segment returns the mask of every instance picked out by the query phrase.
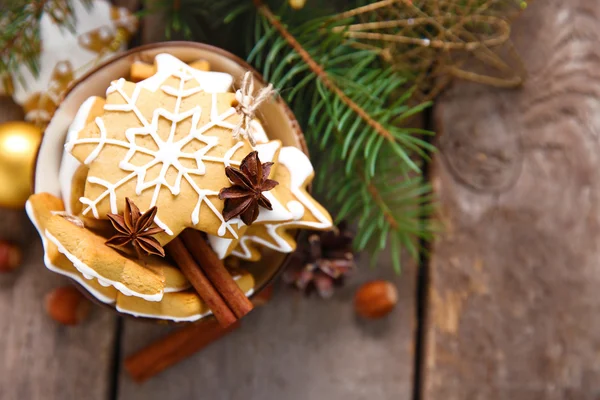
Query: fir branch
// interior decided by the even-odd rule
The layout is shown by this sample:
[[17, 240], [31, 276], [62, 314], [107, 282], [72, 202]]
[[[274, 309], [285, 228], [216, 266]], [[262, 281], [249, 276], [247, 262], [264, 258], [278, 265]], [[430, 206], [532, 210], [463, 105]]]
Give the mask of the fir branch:
[[[372, 264], [376, 263], [378, 253], [387, 248], [393, 253], [392, 262], [395, 270], [400, 273], [402, 257], [400, 255], [404, 248], [413, 259], [417, 259], [423, 249], [419, 249], [419, 239], [430, 240], [434, 229], [428, 218], [433, 211], [433, 197], [430, 186], [424, 182], [423, 177], [415, 174], [406, 178], [398, 177], [395, 165], [389, 162], [390, 157], [382, 157], [378, 175], [373, 179], [367, 180], [365, 174], [358, 169], [349, 176], [340, 168], [327, 169], [327, 180], [319, 180], [318, 191], [325, 192], [325, 204], [335, 212], [337, 221], [350, 220], [356, 223], [358, 228], [353, 247], [358, 251], [369, 250]], [[327, 184], [328, 188], [324, 191], [322, 186]], [[320, 162], [321, 170], [325, 166]]]
[[379, 134], [388, 140], [393, 141], [393, 136], [380, 123], [375, 120], [363, 109], [344, 93], [330, 78], [324, 70], [310, 55], [302, 46], [279, 21], [272, 12], [269, 7], [260, 0], [253, 0], [258, 10], [281, 35], [288, 43], [300, 56], [326, 87], [333, 92]]
[[182, 39], [189, 40], [206, 40], [206, 33], [202, 21], [210, 17], [209, 9], [206, 4], [206, 0], [155, 0], [148, 3], [146, 9], [139, 14], [140, 17], [148, 15], [156, 15], [160, 16], [164, 19], [165, 31], [165, 39], [170, 40]]
[[[410, 110], [402, 103], [408, 99], [404, 96], [391, 108], [374, 95], [373, 85], [377, 86], [379, 94], [389, 98], [392, 94], [390, 89], [397, 89], [407, 79], [391, 69], [377, 65], [378, 54], [367, 50], [357, 51], [343, 35], [326, 26], [328, 19], [316, 19], [296, 28], [297, 34], [292, 33], [280, 23], [267, 6], [258, 0], [260, 14], [264, 17], [263, 23], [257, 23], [256, 44], [248, 59], [262, 69], [266, 79], [283, 91], [289, 86], [296, 75], [305, 75], [295, 85], [289, 96], [284, 96], [290, 103], [304, 85], [323, 90], [323, 99], [332, 94], [331, 100], [341, 103], [334, 108], [329, 107], [326, 101], [312, 105], [317, 109], [330, 115], [338, 124], [321, 125], [323, 136], [322, 144], [327, 144], [334, 127], [344, 134], [344, 151], [341, 158], [346, 161], [347, 169], [352, 169], [352, 162], [358, 153], [360, 142], [375, 141], [374, 135], [382, 137], [404, 164], [417, 173], [420, 169], [411, 158], [411, 151], [426, 157], [426, 150], [433, 150], [432, 146], [421, 138], [422, 131], [416, 135], [414, 130], [399, 127], [398, 123], [423, 109], [427, 103]], [[365, 147], [363, 153], [364, 159], [373, 165], [379, 151], [367, 152]], [[283, 75], [284, 67], [299, 57], [304, 62]], [[371, 178], [376, 171], [372, 167], [364, 169]], [[291, 46], [292, 53], [282, 53], [287, 45]], [[315, 87], [310, 85], [315, 82], [319, 84]], [[263, 52], [264, 48], [269, 48], [269, 52]], [[337, 113], [344, 107], [344, 113]], [[375, 149], [382, 148], [380, 143]], [[312, 74], [306, 75], [307, 69]], [[313, 117], [309, 123], [315, 122]]]
[[[412, 92], [406, 85], [410, 78], [380, 64], [378, 54], [369, 50], [358, 50], [351, 45], [327, 18], [310, 20], [289, 30], [273, 12], [260, 1], [256, 1], [259, 16], [255, 28], [255, 45], [248, 58], [261, 70], [266, 79], [280, 89], [282, 95], [291, 105], [297, 117], [305, 128], [306, 136], [317, 170], [314, 185], [316, 192], [325, 194], [327, 207], [336, 214], [338, 219], [347, 219], [357, 222], [359, 230], [354, 243], [357, 250], [370, 249], [374, 261], [379, 250], [389, 247], [394, 255], [393, 260], [396, 270], [400, 271], [401, 249], [406, 249], [414, 258], [419, 256], [418, 238], [430, 238], [431, 230], [426, 220], [432, 209], [430, 187], [423, 182], [417, 157], [425, 157], [432, 147], [420, 136], [431, 133], [418, 129], [402, 127], [401, 123], [422, 110], [428, 103], [410, 108], [406, 103]], [[372, 126], [370, 119], [380, 125], [391, 136], [383, 135]]]
[[[38, 58], [41, 50], [39, 24], [43, 15], [48, 15], [54, 23], [58, 24], [70, 30], [74, 29], [75, 23], [72, 2], [68, 0], [36, 0], [34, 1], [15, 1], [5, 10], [0, 18], [0, 75], [11, 73], [18, 73], [21, 65], [25, 64], [35, 76], [39, 73]], [[91, 0], [82, 0], [84, 6], [91, 7]]]
[[25, 63], [34, 74], [38, 74], [38, 67], [37, 58], [40, 52], [39, 35], [39, 29], [38, 25], [45, 6], [46, 1], [40, 1], [27, 4], [22, 4], [14, 5], [4, 14], [0, 20], [0, 63], [0, 74], [9, 73], [15, 71], [20, 67], [21, 63]]

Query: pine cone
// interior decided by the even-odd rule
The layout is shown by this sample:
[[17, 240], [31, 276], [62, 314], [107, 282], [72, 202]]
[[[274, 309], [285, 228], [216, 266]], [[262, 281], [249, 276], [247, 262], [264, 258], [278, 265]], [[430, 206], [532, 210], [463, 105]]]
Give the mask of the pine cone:
[[344, 278], [355, 268], [354, 257], [351, 246], [353, 238], [352, 234], [347, 228], [343, 221], [331, 231], [312, 233], [304, 241], [300, 242], [297, 251], [292, 255], [293, 259], [283, 276], [284, 281], [308, 293], [315, 289], [322, 298], [329, 298], [333, 295], [334, 287], [342, 285]]

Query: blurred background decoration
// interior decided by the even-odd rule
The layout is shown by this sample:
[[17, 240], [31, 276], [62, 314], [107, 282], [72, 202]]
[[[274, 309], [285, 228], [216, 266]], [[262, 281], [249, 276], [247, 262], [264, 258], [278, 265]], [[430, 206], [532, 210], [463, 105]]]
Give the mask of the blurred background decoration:
[[33, 166], [43, 130], [60, 104], [63, 94], [76, 80], [98, 64], [126, 48], [128, 41], [137, 29], [137, 18], [126, 9], [113, 6], [105, 0], [49, 1], [38, 0], [34, 1], [13, 1], [3, 9], [0, 18], [0, 76], [2, 80], [4, 93], [10, 94], [15, 102], [23, 108], [25, 122], [11, 122], [0, 125], [0, 153], [2, 157], [0, 164], [0, 207], [22, 208], [29, 194], [32, 181]]

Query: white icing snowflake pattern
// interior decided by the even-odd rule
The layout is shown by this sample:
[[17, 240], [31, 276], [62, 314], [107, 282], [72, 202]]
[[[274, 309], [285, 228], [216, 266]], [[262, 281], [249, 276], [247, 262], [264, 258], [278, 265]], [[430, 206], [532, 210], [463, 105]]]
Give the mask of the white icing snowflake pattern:
[[[179, 78], [179, 88], [163, 85], [159, 88], [166, 94], [176, 98], [175, 106], [172, 112], [160, 107], [153, 110], [152, 120], [148, 121], [137, 104], [142, 90], [146, 88], [143, 82], [137, 83], [131, 97], [123, 90], [126, 81], [121, 79], [112, 83], [106, 94], [117, 92], [123, 98], [124, 104], [106, 104], [103, 109], [111, 111], [134, 112], [142, 127], [128, 128], [125, 132], [125, 140], [110, 138], [102, 118], [96, 118], [95, 122], [100, 132], [100, 136], [91, 138], [78, 138], [67, 143], [66, 148], [70, 153], [75, 146], [85, 144], [98, 144], [83, 162], [90, 165], [107, 145], [118, 146], [127, 149], [126, 155], [119, 163], [119, 169], [129, 173], [115, 183], [95, 176], [88, 176], [88, 182], [102, 186], [106, 189], [94, 199], [83, 197], [79, 200], [86, 206], [83, 211], [84, 216], [91, 211], [95, 218], [99, 218], [98, 204], [108, 196], [112, 213], [118, 213], [117, 200], [117, 189], [131, 180], [136, 180], [135, 192], [138, 196], [147, 190], [153, 190], [153, 196], [149, 207], [156, 205], [162, 188], [167, 188], [174, 197], [180, 193], [182, 180], [187, 182], [197, 194], [197, 201], [191, 215], [191, 220], [194, 225], [199, 223], [201, 204], [206, 204], [221, 222], [218, 233], [221, 237], [228, 231], [237, 238], [237, 232], [231, 225], [234, 221], [227, 222], [208, 196], [218, 196], [218, 191], [199, 187], [192, 175], [204, 175], [206, 171], [205, 162], [214, 162], [223, 164], [223, 168], [230, 165], [239, 166], [240, 162], [232, 159], [237, 151], [244, 146], [244, 142], [239, 141], [226, 152], [223, 157], [214, 157], [206, 154], [220, 142], [218, 137], [205, 135], [213, 126], [233, 130], [235, 125], [225, 120], [237, 113], [232, 106], [219, 115], [217, 105], [217, 93], [212, 93], [212, 103], [209, 122], [198, 127], [203, 111], [198, 105], [186, 111], [180, 111], [182, 100], [203, 91], [202, 85], [186, 88], [186, 83], [196, 77], [187, 65], [180, 63], [177, 69], [171, 69], [171, 76]], [[178, 124], [191, 117], [191, 130], [182, 138], [175, 140]], [[158, 132], [159, 117], [170, 121], [171, 127], [167, 138], [162, 138]], [[136, 144], [137, 136], [150, 136], [158, 149], [150, 149]], [[141, 165], [133, 165], [132, 158], [139, 153], [150, 156], [151, 160]], [[185, 152], [183, 148], [194, 140], [200, 141], [204, 146], [193, 152]], [[159, 175], [152, 179], [147, 179], [146, 175], [149, 169], [161, 164]], [[157, 217], [154, 221], [170, 235], [174, 234], [173, 230]], [[173, 167], [177, 172], [174, 183], [167, 182], [167, 171]], [[190, 168], [183, 164], [183, 160], [194, 160], [196, 168]]]

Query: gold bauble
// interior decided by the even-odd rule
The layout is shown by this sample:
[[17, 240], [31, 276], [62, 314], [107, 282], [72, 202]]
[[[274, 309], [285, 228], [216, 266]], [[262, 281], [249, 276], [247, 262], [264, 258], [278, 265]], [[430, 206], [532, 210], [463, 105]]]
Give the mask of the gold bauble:
[[289, 0], [289, 4], [293, 9], [298, 10], [303, 8], [306, 2], [306, 0]]
[[0, 123], [0, 207], [17, 208], [22, 208], [30, 194], [33, 177], [34, 164], [38, 148], [40, 144], [42, 136], [42, 130], [38, 127], [30, 123], [19, 121]]

